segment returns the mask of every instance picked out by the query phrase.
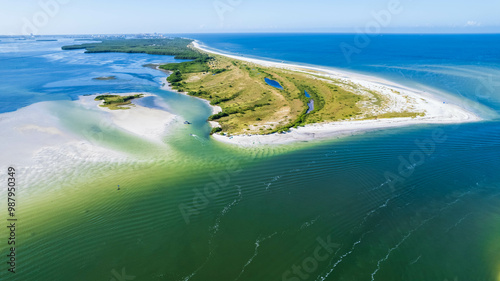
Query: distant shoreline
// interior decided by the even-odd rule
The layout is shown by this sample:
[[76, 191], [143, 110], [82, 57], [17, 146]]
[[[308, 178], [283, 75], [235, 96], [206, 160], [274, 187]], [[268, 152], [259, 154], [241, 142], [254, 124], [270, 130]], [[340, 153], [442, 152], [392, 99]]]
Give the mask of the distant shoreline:
[[[212, 114], [216, 114], [220, 112], [222, 112], [222, 107], [218, 106], [211, 105], [209, 100], [203, 99], [199, 97], [197, 97], [191, 96], [184, 92], [181, 92], [177, 90], [172, 88], [170, 84], [165, 77], [162, 80], [161, 86], [160, 88], [164, 90], [172, 91], [177, 93], [195, 98], [202, 101], [210, 107], [212, 111]], [[150, 64], [145, 66], [153, 69], [158, 70], [168, 75], [169, 75], [173, 72], [171, 71], [165, 70], [160, 68], [159, 65], [154, 64]], [[209, 123], [213, 126], [211, 127], [216, 127], [221, 126], [217, 124], [213, 124], [217, 122], [211, 122]]]
[[[279, 68], [344, 80], [384, 93], [390, 97], [392, 91], [400, 91], [418, 101], [418, 106], [426, 112], [426, 116], [413, 118], [396, 118], [372, 120], [363, 120], [328, 122], [312, 124], [297, 128], [293, 128], [285, 133], [275, 133], [267, 135], [237, 135], [229, 137], [216, 134], [212, 136], [218, 141], [241, 146], [249, 146], [279, 144], [284, 144], [296, 142], [332, 138], [376, 130], [420, 124], [445, 124], [474, 122], [482, 120], [479, 116], [457, 105], [446, 103], [428, 93], [424, 95], [419, 91], [375, 77], [331, 70], [322, 68], [281, 63], [226, 54], [203, 47], [196, 39], [191, 45], [200, 51], [260, 65], [267, 67]], [[394, 106], [398, 106], [395, 101]]]

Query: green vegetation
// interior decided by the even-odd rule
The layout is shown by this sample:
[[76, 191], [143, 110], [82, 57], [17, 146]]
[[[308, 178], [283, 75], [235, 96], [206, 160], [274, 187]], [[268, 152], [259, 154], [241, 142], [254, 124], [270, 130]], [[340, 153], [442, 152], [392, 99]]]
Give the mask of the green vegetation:
[[85, 49], [87, 53], [117, 52], [128, 53], [144, 53], [158, 55], [168, 55], [175, 56], [176, 59], [198, 59], [203, 55], [199, 52], [187, 46], [194, 40], [179, 38], [174, 38], [172, 39], [118, 39], [104, 40], [101, 42], [63, 46], [62, 50], [68, 50]]
[[185, 62], [179, 63], [171, 63], [163, 65], [160, 66], [160, 69], [172, 71], [178, 71], [182, 73], [188, 73], [207, 72], [209, 71], [209, 67], [208, 67], [207, 63], [211, 58], [206, 55], [201, 55], [200, 57], [192, 61]]
[[111, 110], [118, 110], [129, 109], [131, 104], [131, 100], [141, 98], [143, 97], [143, 94], [138, 94], [136, 95], [125, 96], [115, 95], [100, 95], [95, 98], [96, 101], [102, 100], [104, 101], [102, 105], [99, 106], [103, 107], [107, 107]]
[[174, 71], [171, 75], [167, 77], [167, 81], [171, 83], [176, 83], [182, 81], [182, 76], [181, 72], [177, 70], [178, 71]]
[[[222, 127], [213, 129], [211, 133], [243, 134], [241, 133], [264, 134], [287, 131], [293, 127], [299, 127], [307, 124], [345, 120], [356, 120], [380, 118], [415, 117], [421, 113], [409, 112], [384, 112], [387, 102], [383, 95], [342, 81], [329, 78], [318, 73], [307, 73], [291, 70], [266, 67], [217, 55], [209, 55], [193, 49], [188, 45], [194, 40], [178, 38], [173, 39], [106, 39], [101, 42], [64, 46], [63, 50], [84, 49], [89, 53], [110, 52], [143, 53], [165, 55], [172, 55], [179, 59], [190, 59], [191, 61], [161, 65], [160, 69], [172, 72], [167, 79], [174, 89], [208, 100], [213, 105], [219, 105], [223, 111], [209, 117], [210, 122], [216, 120]], [[114, 95], [104, 95], [96, 98], [96, 100], [105, 100], [103, 106], [113, 109], [127, 109], [131, 99], [142, 97], [141, 95], [123, 97]], [[264, 82], [265, 77], [277, 81], [284, 89], [277, 89]], [[314, 99], [314, 110], [309, 113], [307, 104], [310, 99]], [[99, 77], [98, 80], [107, 80], [111, 77]], [[306, 90], [312, 98], [305, 96]]]
[[[421, 113], [407, 112], [397, 112], [383, 113], [387, 102], [381, 94], [359, 88], [358, 86], [312, 73], [306, 73], [290, 70], [271, 68], [216, 55], [207, 55], [194, 61], [161, 66], [162, 69], [173, 71], [168, 80], [174, 89], [208, 100], [214, 105], [221, 106], [222, 112], [208, 117], [209, 121], [217, 121], [222, 128], [214, 128], [211, 133], [223, 132], [231, 135], [247, 133], [254, 134], [268, 134], [278, 132], [286, 132], [291, 128], [313, 123], [381, 118], [408, 117], [416, 117]], [[269, 86], [263, 79], [267, 78], [277, 81], [282, 86], [282, 90]], [[315, 107], [312, 112], [306, 113], [308, 109], [307, 102], [313, 98]], [[305, 90], [311, 97], [305, 97]]]
[[92, 79], [95, 80], [105, 80], [103, 81], [108, 80], [115, 80], [116, 78], [116, 76], [105, 76], [101, 77], [97, 77]]
[[394, 118], [415, 118], [419, 116], [424, 116], [424, 114], [423, 113], [413, 112], [404, 111], [402, 112], [392, 112], [388, 113], [380, 114], [376, 116], [367, 118], [365, 119], [375, 119]]
[[74, 39], [74, 41], [100, 41], [102, 40], [91, 38], [81, 38], [77, 39]]
[[215, 114], [209, 117], [208, 120], [210, 121], [217, 120], [221, 118], [229, 116], [230, 115], [226, 112], [222, 112]]
[[214, 75], [219, 74], [225, 71], [227, 71], [227, 69], [215, 69], [211, 71]]
[[216, 128], [212, 128], [210, 135], [211, 133], [211, 135], [222, 131], [222, 128], [218, 127], [214, 127]]

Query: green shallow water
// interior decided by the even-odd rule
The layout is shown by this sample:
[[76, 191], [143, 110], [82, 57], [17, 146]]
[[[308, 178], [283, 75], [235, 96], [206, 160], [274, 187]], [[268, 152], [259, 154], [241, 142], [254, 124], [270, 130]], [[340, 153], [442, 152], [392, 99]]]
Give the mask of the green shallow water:
[[[168, 153], [130, 163], [102, 166], [94, 171], [89, 163], [85, 168], [92, 174], [82, 173], [80, 180], [60, 180], [57, 191], [44, 184], [27, 187], [39, 190], [19, 204], [18, 272], [14, 277], [1, 273], [10, 280], [112, 280], [114, 272], [124, 272], [138, 280], [324, 280], [453, 280], [496, 280], [500, 263], [498, 252], [499, 196], [500, 179], [494, 171], [499, 159], [498, 140], [494, 137], [500, 126], [493, 122], [488, 130], [477, 124], [460, 125], [459, 129], [443, 126], [448, 139], [444, 145], [438, 145], [435, 152], [406, 179], [392, 187], [385, 181], [384, 171], [397, 171], [399, 155], [408, 156], [415, 148], [414, 140], [431, 135], [436, 126], [392, 130], [319, 143], [305, 147], [269, 148], [257, 150], [235, 150], [207, 139], [204, 146], [191, 144], [191, 149], [183, 149], [173, 140]], [[332, 242], [331, 253], [320, 249], [321, 261], [313, 254], [320, 244], [319, 239]], [[487, 141], [474, 143], [477, 134]], [[461, 157], [468, 157], [464, 162], [452, 161]], [[294, 265], [302, 267], [294, 273]]]

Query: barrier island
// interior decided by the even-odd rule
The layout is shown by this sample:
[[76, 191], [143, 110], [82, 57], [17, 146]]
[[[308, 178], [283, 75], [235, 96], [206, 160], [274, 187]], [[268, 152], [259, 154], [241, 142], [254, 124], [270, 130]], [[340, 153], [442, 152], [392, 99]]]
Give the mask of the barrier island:
[[[208, 100], [212, 106], [219, 106], [222, 110], [208, 118], [213, 128], [212, 133], [228, 136], [269, 135], [288, 132], [294, 129], [307, 131], [306, 139], [314, 138], [317, 132], [345, 131], [353, 127], [364, 130], [375, 128], [400, 126], [417, 123], [440, 123], [473, 121], [478, 120], [477, 116], [456, 106], [447, 104], [433, 97], [423, 96], [413, 90], [402, 87], [387, 86], [387, 81], [355, 77], [325, 69], [278, 63], [223, 54], [202, 48], [195, 40], [181, 38], [170, 39], [131, 39], [105, 40], [101, 42], [64, 46], [63, 50], [85, 49], [87, 53], [108, 52], [142, 53], [168, 55], [189, 61], [160, 65], [159, 69], [170, 72], [166, 80], [172, 89], [196, 97]], [[128, 97], [105, 97], [105, 105], [111, 109], [120, 109], [129, 102]], [[314, 124], [331, 125], [330, 127], [310, 128]]]

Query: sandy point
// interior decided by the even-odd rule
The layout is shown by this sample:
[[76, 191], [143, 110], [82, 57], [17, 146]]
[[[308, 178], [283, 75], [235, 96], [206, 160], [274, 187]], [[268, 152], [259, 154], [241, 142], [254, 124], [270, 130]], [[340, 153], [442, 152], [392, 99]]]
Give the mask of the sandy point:
[[[243, 146], [249, 146], [275, 144], [280, 144], [338, 137], [374, 130], [420, 124], [441, 124], [474, 122], [482, 120], [478, 115], [456, 104], [445, 101], [439, 96], [417, 90], [376, 77], [347, 72], [326, 68], [281, 63], [226, 54], [201, 46], [200, 42], [194, 40], [193, 47], [205, 52], [223, 56], [267, 67], [278, 68], [327, 77], [358, 86], [371, 91], [375, 91], [381, 94], [388, 100], [387, 112], [402, 112], [410, 110], [415, 112], [419, 112], [423, 115], [411, 118], [395, 118], [375, 120], [350, 120], [312, 124], [292, 129], [285, 133], [276, 133], [268, 135], [236, 135], [228, 136], [215, 134], [213, 136], [216, 140], [231, 144]], [[459, 101], [466, 103], [470, 101]]]

